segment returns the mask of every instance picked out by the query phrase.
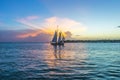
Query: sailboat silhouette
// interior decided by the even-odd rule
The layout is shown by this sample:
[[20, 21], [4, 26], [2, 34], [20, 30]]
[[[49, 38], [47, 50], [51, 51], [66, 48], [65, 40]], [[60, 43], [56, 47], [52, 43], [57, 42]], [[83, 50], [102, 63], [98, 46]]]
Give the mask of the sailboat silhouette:
[[[56, 29], [53, 38], [51, 42], [52, 45], [64, 45], [64, 40], [65, 40], [65, 38], [61, 31], [60, 32], [58, 32], [58, 29], [57, 30]], [[60, 33], [58, 34], [58, 33]]]

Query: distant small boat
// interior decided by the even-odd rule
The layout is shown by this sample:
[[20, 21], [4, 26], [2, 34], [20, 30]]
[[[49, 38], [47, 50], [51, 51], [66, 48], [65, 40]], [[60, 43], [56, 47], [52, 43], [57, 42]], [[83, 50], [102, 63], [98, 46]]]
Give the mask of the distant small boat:
[[56, 30], [55, 31], [53, 38], [51, 42], [52, 45], [64, 45], [64, 42], [65, 38], [60, 30], [59, 35], [58, 33], [58, 29]]

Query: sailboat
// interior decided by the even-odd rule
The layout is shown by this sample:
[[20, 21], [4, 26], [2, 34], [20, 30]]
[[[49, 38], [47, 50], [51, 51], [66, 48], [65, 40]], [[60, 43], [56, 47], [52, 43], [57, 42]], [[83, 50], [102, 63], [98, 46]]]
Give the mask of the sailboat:
[[59, 35], [58, 34], [58, 30], [55, 30], [55, 32], [53, 38], [51, 42], [52, 45], [64, 45], [64, 42], [65, 38], [60, 30]]

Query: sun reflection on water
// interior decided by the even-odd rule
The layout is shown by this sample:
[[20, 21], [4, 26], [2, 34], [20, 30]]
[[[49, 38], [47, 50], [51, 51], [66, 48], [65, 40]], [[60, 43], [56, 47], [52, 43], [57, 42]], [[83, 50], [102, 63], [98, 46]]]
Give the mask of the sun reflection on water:
[[[85, 49], [85, 45], [83, 44], [82, 44], [79, 46], [80, 50], [77, 50], [79, 48], [77, 46], [70, 44], [72, 45], [69, 44], [69, 47], [65, 47], [68, 46], [67, 44], [64, 46], [60, 45], [62, 46], [51, 46], [51, 50], [46, 52], [44, 56], [45, 61], [49, 67], [66, 67], [64, 66], [69, 67], [76, 66], [72, 64], [76, 62], [78, 63], [79, 62], [80, 63], [85, 62], [86, 58], [87, 58], [87, 54], [84, 52], [88, 52], [84, 50], [87, 50]], [[77, 51], [73, 51], [76, 49]]]
[[[75, 44], [74, 45], [72, 44], [67, 44], [67, 42], [64, 46], [60, 45], [62, 46], [55, 46], [48, 44], [47, 44], [36, 46], [38, 49], [34, 49], [34, 47], [29, 50], [27, 50], [27, 53], [29, 54], [24, 54], [24, 56], [28, 57], [22, 60], [24, 61], [20, 60], [20, 61], [28, 63], [26, 66], [22, 67], [22, 70], [27, 70], [32, 69], [36, 71], [37, 70], [40, 70], [41, 72], [45, 72], [43, 74], [50, 77], [57, 75], [65, 75], [82, 74], [88, 74], [90, 70], [87, 70], [87, 66], [86, 64], [88, 55], [86, 49], [87, 51], [86, 47], [86, 44], [79, 44], [79, 46]], [[40, 71], [37, 72], [39, 73], [36, 73], [41, 75], [42, 74], [38, 72]]]

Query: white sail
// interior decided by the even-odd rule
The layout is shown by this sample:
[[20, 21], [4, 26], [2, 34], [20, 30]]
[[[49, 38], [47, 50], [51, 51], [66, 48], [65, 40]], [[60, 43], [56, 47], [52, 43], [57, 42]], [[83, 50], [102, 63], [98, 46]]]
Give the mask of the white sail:
[[52, 40], [52, 42], [58, 43], [57, 42], [57, 31], [55, 31], [54, 36]]
[[58, 44], [59, 43], [61, 42], [61, 32], [59, 32]]

